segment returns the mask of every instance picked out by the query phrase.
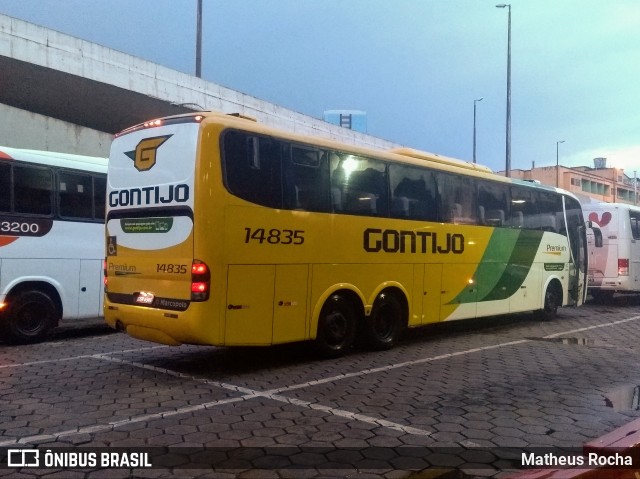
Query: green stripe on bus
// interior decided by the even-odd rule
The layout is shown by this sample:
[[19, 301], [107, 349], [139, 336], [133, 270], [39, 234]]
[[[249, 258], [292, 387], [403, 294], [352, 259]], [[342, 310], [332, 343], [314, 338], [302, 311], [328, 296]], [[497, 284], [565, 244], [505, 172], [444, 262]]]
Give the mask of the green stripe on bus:
[[[543, 231], [536, 231], [500, 228], [496, 228], [492, 234], [482, 259], [474, 275], [475, 284], [477, 288], [476, 302], [481, 302], [507, 299], [521, 287], [529, 271], [538, 250], [543, 235]], [[473, 302], [466, 288], [448, 304], [455, 304]]]
[[500, 300], [508, 298], [514, 294], [522, 285], [528, 274], [539, 247], [544, 232], [540, 231], [524, 230], [519, 232], [515, 246], [512, 251], [505, 268], [500, 278], [493, 289], [487, 294], [483, 296], [478, 295], [478, 301], [485, 301]]

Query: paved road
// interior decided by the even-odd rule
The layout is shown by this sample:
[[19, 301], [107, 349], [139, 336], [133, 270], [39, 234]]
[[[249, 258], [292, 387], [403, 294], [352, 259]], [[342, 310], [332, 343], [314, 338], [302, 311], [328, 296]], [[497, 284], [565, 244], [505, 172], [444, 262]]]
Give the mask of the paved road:
[[[357, 351], [339, 360], [315, 360], [306, 344], [261, 348], [168, 347], [137, 341], [94, 322], [60, 328], [47, 343], [25, 346], [0, 345], [0, 456], [6, 465], [8, 448], [38, 448], [41, 462], [46, 451], [97, 453], [96, 467], [0, 468], [0, 477], [78, 477], [101, 478], [138, 477], [407, 477], [413, 471], [434, 468], [457, 468], [457, 477], [501, 476], [519, 464], [519, 448], [576, 448], [640, 416], [637, 402], [640, 380], [640, 298], [617, 298], [613, 304], [562, 310], [554, 322], [536, 322], [529, 314], [454, 323], [412, 330], [396, 349], [380, 353]], [[111, 469], [100, 466], [100, 453], [108, 451], [147, 453], [154, 468]], [[59, 455], [58, 461], [70, 460], [68, 455]], [[135, 465], [136, 455], [125, 456]]]

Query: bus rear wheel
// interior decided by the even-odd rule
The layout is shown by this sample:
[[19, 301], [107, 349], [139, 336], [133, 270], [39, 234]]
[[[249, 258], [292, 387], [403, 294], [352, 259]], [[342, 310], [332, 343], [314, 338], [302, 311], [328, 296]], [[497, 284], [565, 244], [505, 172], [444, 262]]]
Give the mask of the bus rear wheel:
[[42, 340], [56, 323], [58, 318], [58, 312], [55, 303], [46, 293], [36, 290], [30, 290], [19, 293], [11, 300], [9, 308], [3, 320], [4, 324], [4, 330], [9, 341], [15, 344], [23, 344], [36, 342]]
[[590, 293], [596, 303], [601, 304], [605, 304], [610, 302], [613, 300], [614, 292], [610, 290], [592, 290]]
[[323, 357], [328, 358], [336, 358], [342, 356], [352, 347], [355, 335], [356, 323], [356, 311], [353, 303], [343, 296], [338, 294], [333, 294], [325, 303], [322, 308], [319, 318], [317, 336], [315, 342], [316, 351]]
[[375, 300], [370, 317], [363, 324], [363, 339], [366, 347], [373, 350], [387, 350], [392, 348], [399, 339], [402, 333], [405, 319], [404, 307], [399, 300], [396, 295], [382, 292]]

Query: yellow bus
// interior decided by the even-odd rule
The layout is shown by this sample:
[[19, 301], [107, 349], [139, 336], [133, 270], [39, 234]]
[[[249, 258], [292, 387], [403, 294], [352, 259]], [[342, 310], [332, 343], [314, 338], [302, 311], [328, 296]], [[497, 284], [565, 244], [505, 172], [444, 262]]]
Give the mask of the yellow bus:
[[587, 265], [585, 225], [579, 201], [569, 192], [497, 176], [486, 167], [409, 149], [377, 151], [269, 128], [244, 116], [205, 112], [159, 119], [124, 130], [114, 139], [108, 168], [105, 279], [105, 318], [108, 324], [137, 338], [166, 344], [265, 345], [310, 340], [325, 357], [344, 355], [356, 342], [372, 349], [388, 349], [396, 343], [404, 329], [434, 322], [529, 311], [551, 319], [560, 306], [581, 305], [585, 297]]

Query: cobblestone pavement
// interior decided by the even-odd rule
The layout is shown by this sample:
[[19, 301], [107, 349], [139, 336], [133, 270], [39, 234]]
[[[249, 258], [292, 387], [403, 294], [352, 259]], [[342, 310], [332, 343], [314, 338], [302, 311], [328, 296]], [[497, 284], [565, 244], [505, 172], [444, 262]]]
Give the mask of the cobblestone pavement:
[[409, 332], [403, 342], [392, 351], [372, 353], [357, 350], [342, 359], [326, 361], [314, 359], [306, 344], [261, 348], [167, 347], [138, 341], [106, 329], [101, 323], [85, 322], [79, 326], [63, 325], [46, 343], [26, 346], [0, 345], [0, 447], [5, 454], [9, 448], [37, 448], [42, 460], [47, 450], [99, 454], [105, 450], [147, 452], [154, 468], [142, 468], [73, 467], [0, 469], [0, 477], [24, 478], [217, 477], [318, 477], [432, 477], [434, 470], [448, 473], [448, 477], [501, 476], [519, 464], [519, 448], [576, 448], [640, 416], [633, 398], [640, 384], [640, 299], [627, 297], [608, 305], [589, 304], [579, 309], [563, 309], [555, 322], [538, 322], [528, 314], [436, 325]]

